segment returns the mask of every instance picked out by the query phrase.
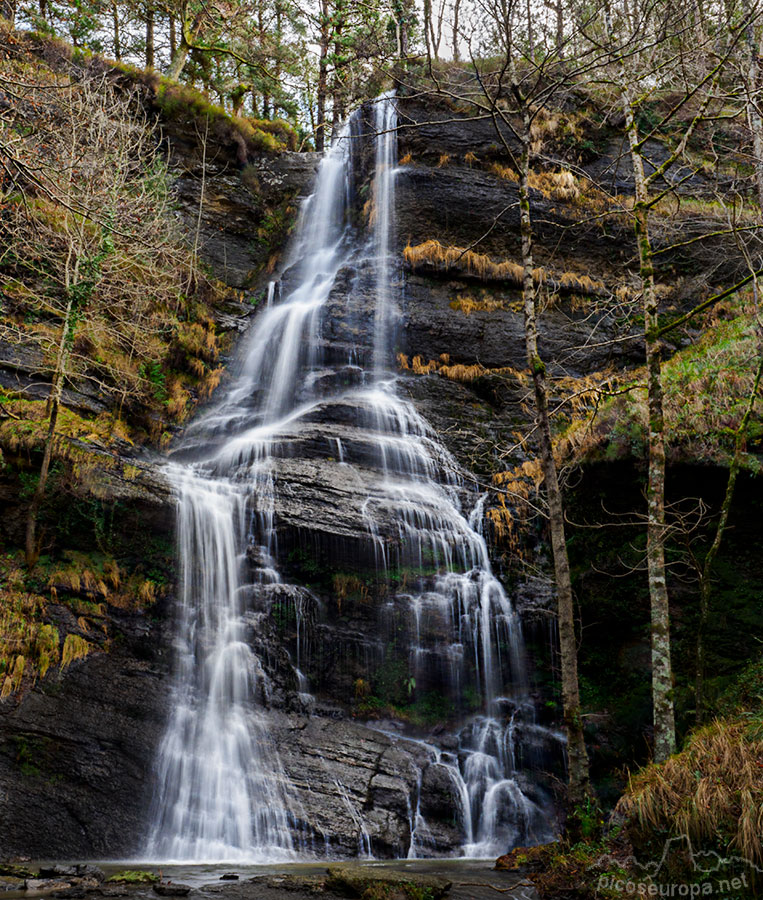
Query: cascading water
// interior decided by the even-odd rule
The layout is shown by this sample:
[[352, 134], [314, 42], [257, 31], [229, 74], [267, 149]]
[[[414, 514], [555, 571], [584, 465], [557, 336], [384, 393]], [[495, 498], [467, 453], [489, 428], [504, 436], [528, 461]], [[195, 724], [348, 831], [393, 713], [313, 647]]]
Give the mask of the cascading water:
[[[400, 274], [393, 255], [397, 115], [392, 94], [374, 102], [375, 162], [368, 217], [369, 237], [362, 241], [350, 224], [354, 195], [353, 150], [362, 140], [359, 115], [354, 116], [321, 162], [314, 194], [304, 203], [282, 290], [269, 287], [266, 308], [257, 316], [241, 370], [219, 404], [188, 429], [186, 443], [201, 461], [167, 468], [178, 497], [178, 527], [182, 590], [177, 625], [174, 702], [161, 751], [149, 853], [152, 858], [201, 861], [272, 860], [295, 855], [293, 832], [297, 818], [260, 699], [268, 691], [267, 678], [248, 639], [259, 622], [254, 607], [275, 588], [284, 592], [276, 535], [278, 508], [289, 483], [282, 470], [300, 437], [317, 427], [343, 477], [363, 486], [359, 516], [373, 550], [377, 581], [385, 585], [384, 615], [406, 621], [411, 689], [436, 682], [458, 707], [467, 688], [484, 711], [461, 728], [456, 746], [447, 751], [419, 742], [452, 783], [465, 855], [496, 855], [510, 844], [548, 838], [547, 813], [522, 790], [535, 738], [518, 619], [504, 590], [492, 572], [481, 525], [484, 500], [474, 493], [457, 463], [412, 404], [399, 396], [391, 366], [394, 331], [400, 316]], [[343, 296], [341, 314], [351, 339], [332, 343], [326, 339], [333, 289], [349, 269], [357, 274]], [[420, 807], [421, 784], [410, 802], [410, 855], [435, 853]], [[305, 697], [310, 660], [299, 608], [294, 662], [301, 697]], [[355, 809], [340, 780], [336, 791], [357, 821], [359, 854], [373, 851], [360, 809]]]

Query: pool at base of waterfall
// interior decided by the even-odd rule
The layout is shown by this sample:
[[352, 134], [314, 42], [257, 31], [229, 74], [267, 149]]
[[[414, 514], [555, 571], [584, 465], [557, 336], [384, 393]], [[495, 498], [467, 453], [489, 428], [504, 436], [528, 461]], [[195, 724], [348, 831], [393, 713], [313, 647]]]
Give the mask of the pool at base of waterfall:
[[[3, 892], [9, 899], [42, 896], [83, 898], [87, 896], [128, 897], [133, 900], [154, 899], [158, 896], [152, 883], [119, 883], [108, 880], [124, 872], [145, 872], [160, 878], [162, 886], [189, 886], [191, 896], [215, 898], [222, 900], [294, 900], [321, 895], [327, 898], [358, 897], [383, 897], [388, 900], [481, 900], [501, 894], [522, 900], [537, 900], [538, 896], [532, 883], [520, 873], [496, 871], [493, 860], [451, 859], [337, 860], [260, 864], [173, 864], [143, 863], [139, 860], [97, 861], [90, 864], [101, 870], [106, 879], [98, 887], [82, 885], [62, 888], [61, 881], [67, 881], [62, 875], [57, 888]], [[24, 863], [24, 869], [32, 871], [75, 868], [75, 864], [46, 862]]]

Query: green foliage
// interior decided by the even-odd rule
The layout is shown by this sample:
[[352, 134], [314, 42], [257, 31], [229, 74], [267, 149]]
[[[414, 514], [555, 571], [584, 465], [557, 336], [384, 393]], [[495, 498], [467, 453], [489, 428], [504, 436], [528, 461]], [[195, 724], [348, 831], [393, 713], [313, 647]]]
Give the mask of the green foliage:
[[35, 739], [22, 734], [12, 735], [12, 740], [15, 744], [15, 755], [16, 761], [22, 774], [26, 776], [39, 776], [41, 771], [36, 760], [37, 754], [36, 750]]
[[153, 386], [153, 395], [156, 400], [163, 401], [167, 400], [166, 378], [166, 374], [162, 369], [162, 364], [158, 361], [151, 361], [149, 362], [141, 363], [138, 370], [140, 377], [147, 379]]
[[242, 145], [243, 157], [240, 161], [244, 164], [249, 153], [276, 153], [286, 149], [296, 149], [296, 131], [283, 120], [262, 120], [230, 115], [221, 107], [212, 103], [205, 95], [191, 87], [160, 78], [156, 87], [155, 101], [163, 116], [168, 119], [186, 121], [195, 125], [200, 140], [205, 133], [212, 133], [217, 139], [228, 140]]
[[[719, 309], [699, 338], [694, 343], [677, 351], [662, 367], [667, 450], [670, 460], [728, 464], [734, 449], [736, 431], [747, 405], [753, 383], [755, 351], [754, 312], [749, 308], [748, 298], [740, 297], [725, 310]], [[646, 390], [642, 376], [626, 390], [623, 384], [618, 396], [604, 401], [596, 411], [595, 417], [582, 429], [580, 417], [574, 417], [569, 428], [558, 437], [559, 447], [570, 447], [578, 459], [615, 461], [626, 458], [644, 459], [647, 447], [646, 432], [647, 425]], [[753, 451], [763, 441], [763, 401], [757, 401], [748, 428], [748, 452], [743, 455], [742, 467], [755, 473], [760, 467], [760, 454]], [[581, 442], [573, 437], [583, 429], [586, 434]]]
[[604, 820], [602, 810], [597, 800], [589, 795], [585, 797], [585, 800], [574, 808], [571, 815], [576, 822], [576, 826], [583, 840], [589, 843], [594, 840], [600, 838], [604, 824]]

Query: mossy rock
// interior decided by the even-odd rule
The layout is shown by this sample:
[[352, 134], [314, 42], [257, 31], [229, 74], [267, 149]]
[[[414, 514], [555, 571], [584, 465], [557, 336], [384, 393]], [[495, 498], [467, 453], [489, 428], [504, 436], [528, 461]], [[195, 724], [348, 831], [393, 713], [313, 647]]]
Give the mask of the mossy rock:
[[533, 872], [543, 870], [549, 866], [555, 852], [559, 852], [560, 848], [559, 844], [548, 844], [532, 847], [519, 847], [496, 859], [495, 870]]
[[107, 879], [107, 883], [136, 884], [152, 884], [161, 882], [158, 874], [143, 870], [124, 870], [113, 875]]
[[342, 895], [352, 897], [359, 897], [363, 900], [438, 900], [446, 894], [451, 886], [452, 882], [441, 876], [412, 872], [401, 869], [373, 868], [367, 866], [343, 864], [329, 867], [326, 888]]
[[36, 877], [37, 873], [34, 871], [22, 865], [7, 863], [0, 863], [0, 876], [13, 879], [23, 879]]

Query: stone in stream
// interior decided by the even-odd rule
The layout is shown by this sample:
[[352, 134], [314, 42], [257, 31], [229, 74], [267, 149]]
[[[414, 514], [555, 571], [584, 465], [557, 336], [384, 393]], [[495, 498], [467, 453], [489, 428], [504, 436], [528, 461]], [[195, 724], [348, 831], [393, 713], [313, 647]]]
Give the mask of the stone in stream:
[[73, 865], [66, 866], [54, 865], [53, 866], [41, 867], [39, 871], [39, 878], [52, 878], [73, 877], [79, 874], [77, 866]]
[[27, 892], [42, 893], [47, 893], [55, 891], [67, 889], [71, 886], [69, 881], [64, 881], [59, 879], [29, 878], [24, 883], [24, 888]]
[[164, 882], [157, 883], [152, 886], [153, 891], [160, 896], [167, 897], [181, 897], [186, 896], [190, 893], [191, 887], [180, 883]]
[[11, 863], [2, 863], [0, 866], [0, 876], [4, 876], [21, 879], [36, 877], [36, 873], [30, 869], [23, 865]]
[[374, 900], [379, 896], [390, 900], [438, 900], [446, 894], [453, 883], [445, 877], [401, 869], [382, 867], [377, 869], [357, 864], [345, 864], [328, 867], [329, 878], [326, 882], [327, 889], [346, 896], [359, 897]]
[[219, 877], [221, 881], [235, 881], [239, 880], [239, 875], [235, 873], [225, 873]]

